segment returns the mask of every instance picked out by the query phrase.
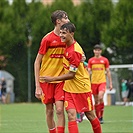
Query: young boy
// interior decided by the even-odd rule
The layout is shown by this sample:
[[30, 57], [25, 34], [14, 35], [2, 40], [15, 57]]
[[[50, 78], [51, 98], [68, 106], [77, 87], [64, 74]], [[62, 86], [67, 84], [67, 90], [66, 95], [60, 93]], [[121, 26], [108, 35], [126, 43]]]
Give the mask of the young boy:
[[83, 62], [81, 62], [82, 56], [84, 52], [83, 51], [80, 45], [75, 41], [74, 36], [75, 28], [74, 24], [73, 24], [69, 22], [61, 26], [60, 33], [60, 37], [62, 42], [66, 43], [67, 47], [66, 47], [63, 59], [63, 63], [65, 71], [65, 74], [64, 74], [60, 76], [49, 77], [49, 75], [40, 77], [40, 79], [44, 82], [62, 81], [66, 81], [65, 82], [63, 89], [65, 92], [65, 108], [68, 115], [68, 127], [69, 133], [79, 133], [78, 126], [76, 120], [76, 113], [84, 112], [86, 116], [90, 122], [92, 126], [93, 130], [94, 133], [102, 133], [100, 123], [98, 119], [94, 113], [93, 108], [92, 97], [90, 81], [87, 69], [84, 66]]
[[[64, 105], [64, 93], [63, 88], [64, 82], [58, 81], [57, 81], [50, 83], [45, 83], [47, 82], [42, 83], [39, 78], [41, 76], [46, 75], [44, 74], [51, 76], [59, 76], [64, 73], [63, 64], [62, 66], [63, 56], [64, 50], [66, 46], [65, 43], [61, 42], [60, 35], [59, 37], [60, 31], [60, 27], [64, 24], [68, 22], [69, 22], [68, 16], [66, 12], [61, 10], [57, 10], [53, 12], [51, 16], [51, 20], [55, 26], [53, 31], [52, 31], [43, 37], [35, 62], [34, 66], [35, 72], [35, 82], [36, 86], [35, 95], [38, 99], [42, 98], [42, 102], [46, 105], [46, 119], [49, 130], [49, 133], [60, 133], [64, 133], [65, 127]], [[54, 104], [55, 106], [57, 118], [57, 125], [55, 123], [54, 118]], [[57, 130], [56, 127], [56, 125], [57, 126]]]
[[94, 57], [90, 58], [88, 61], [88, 70], [91, 76], [91, 87], [94, 98], [95, 104], [95, 110], [96, 114], [99, 119], [101, 124], [103, 124], [103, 119], [104, 107], [104, 103], [103, 99], [106, 89], [106, 75], [107, 75], [109, 82], [109, 89], [112, 90], [112, 82], [111, 73], [109, 67], [109, 63], [108, 59], [104, 57], [101, 55], [102, 51], [102, 47], [100, 45], [96, 44], [94, 47], [93, 53], [94, 51]]

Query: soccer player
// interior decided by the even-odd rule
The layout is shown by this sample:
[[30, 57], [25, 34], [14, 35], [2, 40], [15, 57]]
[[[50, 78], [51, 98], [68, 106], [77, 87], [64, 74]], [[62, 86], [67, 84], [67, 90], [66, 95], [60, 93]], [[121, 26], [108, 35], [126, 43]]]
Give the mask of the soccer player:
[[102, 51], [102, 47], [100, 45], [96, 44], [94, 47], [93, 53], [94, 51], [94, 57], [90, 58], [88, 61], [88, 70], [91, 76], [91, 86], [92, 92], [94, 96], [95, 106], [95, 110], [96, 114], [99, 119], [101, 124], [103, 124], [103, 117], [104, 107], [104, 103], [103, 99], [106, 88], [106, 75], [107, 75], [109, 82], [109, 89], [112, 90], [112, 82], [111, 73], [109, 67], [109, 63], [108, 59], [104, 57], [101, 55]]
[[83, 62], [81, 62], [83, 51], [80, 45], [75, 41], [74, 36], [75, 28], [74, 24], [73, 24], [69, 22], [61, 26], [60, 34], [61, 40], [62, 42], [66, 43], [67, 46], [64, 53], [63, 62], [64, 68], [66, 73], [60, 76], [52, 76], [54, 77], [48, 76], [50, 75], [40, 77], [41, 80], [46, 82], [61, 81], [65, 81], [64, 87], [63, 88], [65, 92], [65, 107], [68, 117], [68, 127], [69, 133], [79, 133], [78, 126], [76, 120], [76, 113], [84, 112], [86, 116], [90, 122], [92, 126], [93, 130], [94, 133], [101, 133], [101, 127], [100, 123], [93, 110], [92, 96], [91, 89], [90, 80], [87, 69], [84, 66]]
[[[63, 65], [62, 65], [64, 49], [66, 47], [65, 43], [61, 42], [60, 35], [59, 37], [60, 31], [60, 27], [65, 23], [69, 22], [68, 16], [66, 12], [61, 10], [57, 10], [51, 14], [51, 19], [55, 27], [53, 28], [55, 29], [43, 37], [37, 56], [35, 60], [34, 66], [35, 76], [35, 83], [36, 87], [35, 94], [36, 98], [41, 99], [42, 99], [42, 101], [46, 106], [46, 119], [49, 130], [49, 133], [60, 133], [64, 133], [65, 127], [64, 105], [64, 93], [63, 88], [64, 82], [59, 81], [55, 81], [51, 83], [42, 83], [39, 79], [40, 76], [48, 75], [51, 76], [58, 76], [64, 73], [63, 70]], [[57, 118], [57, 128], [56, 130], [56, 125], [54, 119], [54, 104], [55, 106]]]

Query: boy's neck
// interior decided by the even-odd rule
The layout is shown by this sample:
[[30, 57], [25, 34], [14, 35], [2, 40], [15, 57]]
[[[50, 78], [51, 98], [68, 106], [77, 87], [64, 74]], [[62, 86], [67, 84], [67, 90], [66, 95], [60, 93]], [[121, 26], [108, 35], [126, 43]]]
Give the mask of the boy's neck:
[[60, 32], [60, 27], [55, 26], [54, 30], [53, 30], [55, 34], [59, 36]]
[[72, 39], [68, 42], [66, 42], [66, 44], [68, 47], [72, 45], [75, 41], [74, 38]]

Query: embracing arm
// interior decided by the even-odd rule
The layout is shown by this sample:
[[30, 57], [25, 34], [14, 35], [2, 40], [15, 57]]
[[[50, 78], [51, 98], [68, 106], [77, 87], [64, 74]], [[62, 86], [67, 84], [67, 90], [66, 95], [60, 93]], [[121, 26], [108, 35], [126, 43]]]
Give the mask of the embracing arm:
[[47, 82], [59, 81], [63, 81], [73, 79], [75, 76], [75, 72], [69, 71], [68, 73], [60, 76], [54, 77], [50, 77], [46, 76], [44, 77], [40, 77], [40, 80]]

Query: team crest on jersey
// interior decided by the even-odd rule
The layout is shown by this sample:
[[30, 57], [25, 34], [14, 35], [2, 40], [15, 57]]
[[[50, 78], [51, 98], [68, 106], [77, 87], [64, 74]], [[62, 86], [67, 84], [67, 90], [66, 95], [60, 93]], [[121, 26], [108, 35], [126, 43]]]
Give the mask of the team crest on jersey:
[[95, 63], [95, 60], [93, 60], [92, 63]]
[[101, 63], [104, 63], [104, 60], [100, 60]]
[[51, 43], [57, 43], [57, 41], [55, 40]]
[[65, 100], [64, 105], [65, 108], [68, 107], [68, 101], [66, 101]]

